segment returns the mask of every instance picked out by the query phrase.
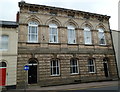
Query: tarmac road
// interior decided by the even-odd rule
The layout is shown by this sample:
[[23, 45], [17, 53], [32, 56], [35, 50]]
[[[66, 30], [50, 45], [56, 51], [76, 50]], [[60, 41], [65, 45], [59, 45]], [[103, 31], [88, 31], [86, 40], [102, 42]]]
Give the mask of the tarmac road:
[[120, 92], [120, 84], [118, 88], [118, 81], [106, 81], [104, 82], [97, 82], [87, 83], [73, 84], [65, 85], [55, 86], [43, 87], [39, 87], [35, 86], [37, 87], [27, 88], [26, 90], [22, 89], [9, 90], [5, 92]]

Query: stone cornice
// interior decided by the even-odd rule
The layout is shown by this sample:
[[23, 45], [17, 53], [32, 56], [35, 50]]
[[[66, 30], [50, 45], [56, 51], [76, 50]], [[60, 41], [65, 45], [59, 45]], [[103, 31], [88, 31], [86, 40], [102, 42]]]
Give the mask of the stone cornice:
[[[52, 10], [61, 12], [65, 12], [69, 14], [69, 13], [74, 14], [78, 14], [83, 16], [86, 17], [84, 18], [95, 17], [99, 20], [102, 21], [104, 20], [102, 19], [109, 20], [110, 16], [104, 15], [93, 13], [81, 11], [78, 10], [68, 9], [56, 7], [49, 6], [34, 4], [30, 4], [23, 1], [19, 2], [19, 7], [22, 8], [24, 7], [37, 9], [49, 10], [47, 11]], [[90, 17], [88, 17], [88, 16], [89, 16]]]
[[103, 33], [110, 33], [110, 31], [106, 31]]
[[62, 28], [67, 29], [67, 27], [60, 26], [57, 28]]
[[98, 32], [98, 30], [91, 29], [93, 30], [90, 31], [94, 32]]
[[75, 28], [75, 30], [85, 30], [82, 28]]
[[39, 25], [39, 27], [50, 27], [47, 25]]

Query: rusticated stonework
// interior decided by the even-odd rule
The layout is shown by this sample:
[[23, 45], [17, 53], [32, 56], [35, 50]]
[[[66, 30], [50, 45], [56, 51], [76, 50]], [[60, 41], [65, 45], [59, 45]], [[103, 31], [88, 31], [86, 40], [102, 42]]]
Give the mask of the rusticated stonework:
[[[96, 81], [112, 79], [117, 78], [117, 72], [115, 59], [113, 47], [111, 38], [111, 34], [109, 26], [109, 16], [91, 13], [86, 12], [54, 7], [40, 5], [30, 4], [23, 2], [19, 2], [20, 12], [19, 10], [18, 17], [19, 25], [19, 29], [18, 56], [18, 60], [17, 67], [18, 65], [17, 74], [17, 87], [24, 87], [25, 82], [27, 82], [28, 86], [38, 85], [39, 86], [55, 85], [81, 82]], [[36, 43], [29, 43], [28, 40], [28, 23], [32, 21], [34, 21], [38, 23], [38, 42]], [[36, 71], [37, 71], [36, 75], [37, 81], [33, 84], [28, 82], [32, 80], [34, 80], [35, 79], [30, 79], [28, 78], [31, 73], [27, 73], [31, 71], [27, 71], [27, 72], [23, 70], [24, 65], [31, 65], [30, 61], [36, 61], [36, 63], [32, 65], [37, 66]], [[49, 40], [49, 23], [55, 23], [58, 27], [58, 42], [56, 43], [50, 43]], [[68, 44], [68, 39], [67, 26], [68, 24], [76, 26], [75, 27], [76, 43], [74, 44]], [[91, 32], [92, 44], [85, 44], [84, 41], [84, 26], [86, 25], [90, 26], [91, 30]], [[59, 60], [59, 75], [55, 76], [51, 76], [51, 61], [55, 59]], [[106, 45], [99, 45], [98, 36], [98, 31], [97, 29], [102, 26], [105, 30], [104, 34], [105, 34]], [[75, 58], [78, 62], [77, 66], [78, 72], [75, 74], [71, 74], [70, 69], [70, 59]], [[95, 69], [93, 73], [88, 72], [88, 60], [93, 58], [94, 62], [94, 69]], [[108, 76], [105, 75], [105, 67], [104, 63], [108, 64], [107, 65], [107, 70]]]

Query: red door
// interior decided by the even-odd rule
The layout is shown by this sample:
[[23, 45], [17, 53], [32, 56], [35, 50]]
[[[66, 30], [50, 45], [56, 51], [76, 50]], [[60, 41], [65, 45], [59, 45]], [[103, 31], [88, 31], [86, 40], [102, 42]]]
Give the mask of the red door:
[[6, 63], [5, 62], [1, 62], [0, 65], [0, 86], [5, 86], [6, 80]]

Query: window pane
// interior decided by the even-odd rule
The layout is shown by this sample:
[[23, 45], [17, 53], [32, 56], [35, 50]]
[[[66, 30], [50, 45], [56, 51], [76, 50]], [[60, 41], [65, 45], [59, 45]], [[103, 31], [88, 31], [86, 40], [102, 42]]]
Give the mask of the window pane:
[[104, 40], [105, 36], [104, 38], [104, 33], [100, 32], [99, 33], [99, 43], [101, 44], [105, 44], [105, 38]]
[[56, 61], [53, 61], [53, 66], [56, 67]]
[[53, 67], [53, 74], [56, 74], [56, 67]]
[[73, 68], [73, 72], [71, 73], [75, 73], [75, 69], [76, 70], [74, 66]]
[[88, 71], [91, 72], [95, 72], [94, 69], [94, 62], [91, 58], [88, 62]]
[[76, 43], [76, 39], [75, 30], [73, 29], [68, 29], [68, 43]]
[[59, 73], [59, 64], [58, 60], [54, 60], [52, 61], [51, 62], [51, 75], [58, 75]]
[[38, 40], [38, 27], [37, 23], [33, 22], [30, 22], [29, 24], [29, 28], [28, 37], [29, 35], [28, 40], [30, 42], [37, 42]]
[[57, 67], [57, 74], [59, 74], [59, 67]]
[[94, 72], [94, 66], [91, 66], [91, 71]]
[[49, 25], [50, 29], [49, 35], [50, 39], [49, 41], [52, 42], [58, 42], [58, 38], [57, 27], [54, 27], [54, 25], [52, 26], [53, 25]]
[[78, 67], [77, 60], [75, 59], [71, 59], [70, 62], [70, 73], [78, 73]]
[[78, 67], [76, 65], [75, 69], [75, 73], [78, 73]]
[[88, 62], [89, 65], [93, 65], [93, 60], [91, 58]]
[[92, 42], [92, 38], [90, 28], [86, 27], [84, 29], [84, 36], [85, 44], [91, 44]]
[[0, 49], [4, 49], [7, 50], [8, 48], [8, 36], [6, 35], [4, 35], [0, 37], [1, 38], [0, 42], [1, 46], [0, 44]]
[[89, 72], [94, 72], [94, 66], [89, 66]]
[[99, 33], [98, 37], [99, 35], [99, 44], [105, 44], [105, 39], [104, 30], [100, 28], [101, 29], [97, 29], [99, 30], [98, 34]]

